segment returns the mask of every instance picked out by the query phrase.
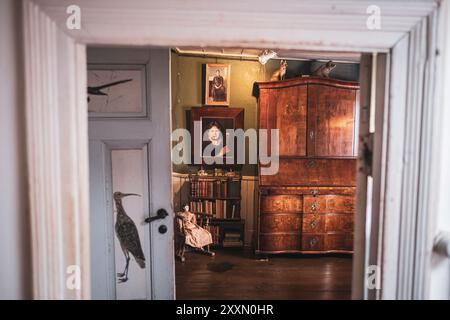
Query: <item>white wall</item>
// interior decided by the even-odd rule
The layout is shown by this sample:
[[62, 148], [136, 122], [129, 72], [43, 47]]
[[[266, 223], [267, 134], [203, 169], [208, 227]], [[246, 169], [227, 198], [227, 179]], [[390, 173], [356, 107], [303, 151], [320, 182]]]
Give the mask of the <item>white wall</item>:
[[[437, 176], [438, 188], [438, 194], [436, 195], [437, 207], [437, 214], [432, 231], [432, 237], [440, 230], [450, 232], [450, 199], [449, 195], [450, 185], [450, 100], [450, 34], [448, 31], [450, 27], [450, 1], [441, 1], [440, 24], [439, 28], [440, 36], [438, 47], [439, 55], [437, 58], [438, 72], [437, 78], [438, 90], [438, 105], [442, 111], [439, 125], [437, 123], [436, 142], [440, 146], [436, 149], [440, 151], [439, 159], [436, 159], [438, 164]], [[433, 253], [431, 259], [431, 273], [429, 299], [450, 299], [450, 259], [438, 255]]]
[[19, 299], [30, 298], [31, 278], [31, 262], [29, 246], [29, 235], [27, 213], [28, 194], [26, 176], [25, 131], [24, 114], [24, 85], [22, 51], [21, 22], [21, 1], [11, 0], [0, 0], [0, 7], [0, 151], [0, 255], [2, 262], [0, 276], [0, 299]]

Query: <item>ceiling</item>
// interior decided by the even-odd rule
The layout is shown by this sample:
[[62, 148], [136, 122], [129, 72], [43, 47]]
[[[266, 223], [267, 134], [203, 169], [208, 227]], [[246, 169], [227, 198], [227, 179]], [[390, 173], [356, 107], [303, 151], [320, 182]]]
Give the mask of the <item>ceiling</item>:
[[[336, 62], [349, 63], [359, 63], [360, 59], [360, 53], [344, 52], [331, 52], [309, 51], [304, 51], [284, 49], [271, 49], [277, 53], [277, 57], [274, 59], [300, 60], [312, 60], [325, 61], [332, 60]], [[178, 47], [174, 50], [181, 55], [189, 55], [219, 57], [229, 57], [251, 59], [257, 59], [260, 54], [265, 50], [263, 49], [233, 48], [198, 47]]]

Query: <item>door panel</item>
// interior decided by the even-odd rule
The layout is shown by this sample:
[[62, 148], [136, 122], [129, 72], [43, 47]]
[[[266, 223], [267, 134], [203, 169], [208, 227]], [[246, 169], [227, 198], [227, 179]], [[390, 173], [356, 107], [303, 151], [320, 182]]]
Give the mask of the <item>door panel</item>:
[[[144, 253], [149, 252], [149, 229], [144, 220], [149, 208], [148, 195], [147, 162], [147, 147], [140, 149], [128, 149], [123, 150], [117, 149], [111, 151], [112, 192], [119, 191], [125, 193], [135, 193], [140, 195], [140, 197], [134, 196], [123, 198], [122, 203], [127, 215], [133, 220], [137, 228], [141, 244], [146, 260], [147, 267], [149, 263], [149, 257]], [[119, 300], [128, 299], [147, 299], [146, 280], [146, 274], [147, 268], [141, 269], [132, 256], [129, 265], [128, 281], [122, 283], [116, 282], [116, 298]], [[116, 272], [122, 272], [125, 266], [125, 258], [117, 236], [114, 232], [114, 246], [115, 268]], [[116, 223], [117, 208], [114, 205], [114, 223]]]
[[279, 139], [284, 143], [280, 143], [279, 150], [279, 156], [306, 156], [306, 117], [307, 95], [307, 86], [296, 86], [294, 87], [290, 87], [280, 90], [275, 109], [276, 125], [274, 128], [279, 128]]
[[[122, 64], [145, 65], [147, 83], [145, 95], [147, 109], [145, 118], [131, 118], [127, 115], [122, 118], [91, 118], [89, 122], [90, 167], [91, 257], [91, 283], [93, 299], [174, 299], [173, 211], [172, 204], [170, 135], [171, 131], [170, 112], [170, 52], [166, 49], [113, 49], [97, 48], [88, 50], [88, 63], [113, 65]], [[113, 201], [114, 191], [142, 194], [142, 197], [128, 197], [123, 199], [124, 209], [136, 224], [146, 261], [145, 269], [140, 269], [131, 257], [128, 275], [129, 280], [125, 283], [117, 283], [116, 273], [123, 272], [125, 259], [116, 237], [114, 229], [116, 207]], [[146, 217], [155, 215], [159, 208], [165, 209], [170, 215], [162, 220], [156, 220], [148, 224], [143, 222]], [[164, 224], [167, 228], [166, 233], [158, 233], [158, 227]]]
[[356, 154], [355, 147], [355, 136], [356, 90], [328, 86], [308, 85], [309, 132], [310, 146], [308, 154], [318, 156], [353, 156]]

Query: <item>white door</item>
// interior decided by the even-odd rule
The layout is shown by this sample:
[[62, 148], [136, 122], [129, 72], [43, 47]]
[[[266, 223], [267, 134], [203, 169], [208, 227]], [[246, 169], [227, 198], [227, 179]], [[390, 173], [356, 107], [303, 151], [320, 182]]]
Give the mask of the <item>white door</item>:
[[[88, 86], [95, 87], [119, 81], [127, 80], [100, 90], [106, 95], [89, 94], [89, 104], [90, 185], [91, 285], [93, 299], [174, 299], [173, 218], [171, 183], [170, 124], [170, 51], [166, 49], [140, 49], [96, 48], [88, 50]], [[137, 261], [131, 252], [127, 275], [117, 275], [124, 272], [126, 265], [126, 258], [115, 229], [117, 218], [117, 201], [121, 201], [125, 213], [132, 219], [135, 224], [145, 261]], [[147, 223], [145, 219], [150, 216], [155, 216], [159, 209], [165, 209], [170, 216]], [[121, 198], [112, 196], [116, 192], [138, 194]]]

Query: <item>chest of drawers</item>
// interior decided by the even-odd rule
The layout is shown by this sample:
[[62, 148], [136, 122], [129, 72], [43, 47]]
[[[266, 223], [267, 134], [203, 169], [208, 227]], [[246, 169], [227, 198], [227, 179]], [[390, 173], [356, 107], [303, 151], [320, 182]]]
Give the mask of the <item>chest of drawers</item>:
[[[353, 237], [355, 206], [357, 132], [359, 86], [358, 83], [316, 78], [304, 78], [283, 81], [259, 83], [259, 127], [263, 129], [279, 129], [279, 165], [278, 172], [272, 175], [262, 175], [260, 163], [259, 188], [260, 196], [257, 226], [256, 253], [327, 253], [331, 252], [348, 253], [353, 252]], [[271, 154], [270, 146], [266, 153]]]

